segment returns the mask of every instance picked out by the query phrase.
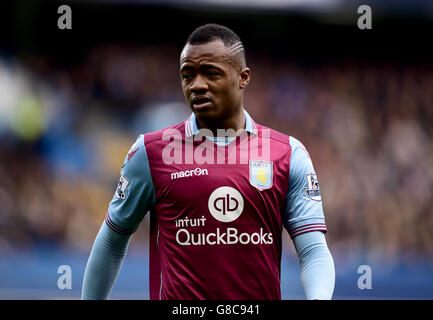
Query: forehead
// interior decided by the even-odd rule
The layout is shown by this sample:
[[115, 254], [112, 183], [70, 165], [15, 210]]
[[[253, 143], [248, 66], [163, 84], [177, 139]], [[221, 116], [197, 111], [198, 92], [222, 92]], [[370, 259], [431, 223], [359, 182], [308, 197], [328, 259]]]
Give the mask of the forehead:
[[187, 44], [182, 51], [180, 58], [180, 63], [181, 67], [187, 64], [203, 63], [207, 62], [221, 64], [228, 63], [232, 62], [233, 58], [226, 47], [223, 42], [219, 40], [216, 40], [211, 42], [203, 44], [193, 45]]

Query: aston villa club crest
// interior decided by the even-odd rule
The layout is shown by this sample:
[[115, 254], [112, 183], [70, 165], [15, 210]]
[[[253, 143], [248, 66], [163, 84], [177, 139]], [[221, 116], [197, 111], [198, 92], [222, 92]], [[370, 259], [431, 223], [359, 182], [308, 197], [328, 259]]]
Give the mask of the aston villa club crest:
[[273, 162], [271, 161], [253, 160], [249, 160], [249, 180], [250, 184], [262, 191], [263, 190], [271, 188], [273, 185]]
[[304, 191], [308, 198], [309, 198], [316, 201], [321, 201], [321, 198], [319, 185], [317, 175], [313, 173], [311, 173], [306, 175], [307, 179], [308, 187], [304, 188]]

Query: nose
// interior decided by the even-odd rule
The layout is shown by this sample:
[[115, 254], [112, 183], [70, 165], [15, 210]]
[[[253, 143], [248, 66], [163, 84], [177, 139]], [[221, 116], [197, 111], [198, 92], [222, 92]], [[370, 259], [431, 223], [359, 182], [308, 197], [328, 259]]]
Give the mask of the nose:
[[200, 74], [198, 74], [193, 81], [190, 87], [190, 90], [193, 92], [201, 92], [206, 91], [208, 90], [208, 86], [206, 82]]

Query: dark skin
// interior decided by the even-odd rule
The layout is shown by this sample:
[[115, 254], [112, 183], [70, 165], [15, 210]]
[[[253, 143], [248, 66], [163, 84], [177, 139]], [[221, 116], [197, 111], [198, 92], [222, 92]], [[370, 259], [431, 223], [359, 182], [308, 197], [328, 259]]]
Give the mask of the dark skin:
[[221, 40], [215, 40], [205, 44], [193, 45], [187, 44], [182, 51], [180, 58], [180, 71], [182, 88], [187, 102], [197, 118], [197, 124], [200, 129], [205, 128], [210, 129], [215, 136], [218, 129], [233, 129], [237, 131], [245, 128], [245, 117], [243, 111], [243, 98], [244, 90], [250, 79], [250, 69], [246, 67], [244, 63], [237, 54], [230, 51]]

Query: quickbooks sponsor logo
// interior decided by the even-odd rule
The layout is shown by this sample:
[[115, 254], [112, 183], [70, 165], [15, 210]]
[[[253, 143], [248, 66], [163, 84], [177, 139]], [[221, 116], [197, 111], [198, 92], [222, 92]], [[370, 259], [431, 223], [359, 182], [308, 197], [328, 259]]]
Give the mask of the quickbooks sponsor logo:
[[176, 240], [179, 245], [186, 246], [192, 245], [196, 246], [205, 245], [234, 245], [239, 243], [243, 245], [254, 244], [254, 245], [263, 244], [273, 244], [273, 238], [271, 233], [265, 233], [262, 227], [259, 232], [250, 234], [248, 233], [239, 233], [238, 229], [234, 228], [227, 228], [225, 231], [217, 228], [215, 233], [192, 233], [183, 228], [177, 231], [176, 236]]
[[187, 170], [171, 173], [171, 180], [174, 180], [180, 178], [196, 176], [204, 175], [208, 175], [208, 170], [206, 169], [196, 168], [191, 170]]
[[243, 198], [239, 191], [231, 187], [227, 186], [223, 186], [218, 188], [213, 191], [209, 198], [208, 203], [208, 207], [209, 211], [216, 220], [227, 223], [232, 222], [238, 218], [242, 214], [244, 207], [244, 203]]
[[[260, 228], [258, 232], [251, 233], [241, 232], [236, 227], [222, 228], [217, 227], [215, 232], [199, 232], [206, 224], [206, 218], [204, 215], [200, 218], [196, 217], [188, 217], [180, 218], [175, 220], [175, 225], [178, 229], [176, 233], [176, 242], [182, 246], [225, 245], [233, 245], [237, 244], [248, 245], [268, 245], [273, 244], [273, 238], [272, 233], [264, 232], [264, 228]], [[228, 186], [223, 186], [214, 190], [210, 196], [208, 202], [208, 208], [211, 214], [217, 221], [225, 223], [231, 223], [238, 219], [242, 213], [244, 208], [244, 201], [242, 196], [238, 190]], [[193, 228], [191, 232], [189, 228]]]

